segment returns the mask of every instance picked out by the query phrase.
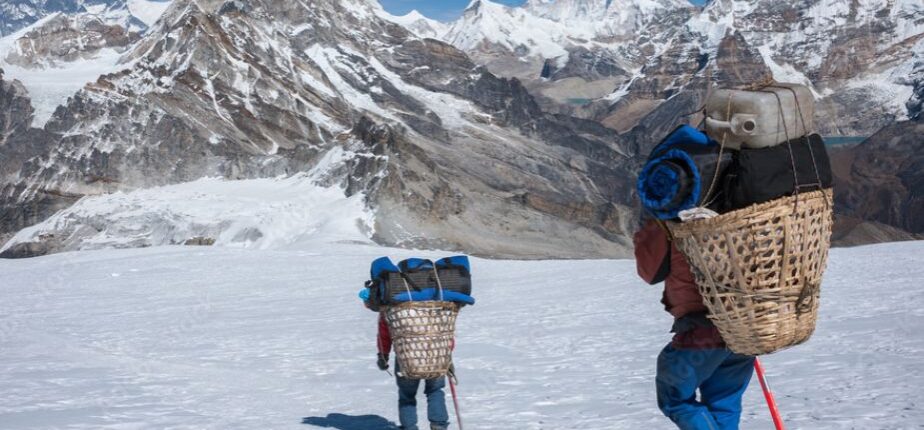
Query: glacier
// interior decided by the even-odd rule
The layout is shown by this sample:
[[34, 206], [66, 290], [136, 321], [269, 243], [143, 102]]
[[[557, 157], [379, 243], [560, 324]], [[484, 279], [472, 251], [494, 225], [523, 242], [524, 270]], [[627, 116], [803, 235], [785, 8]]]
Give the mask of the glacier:
[[[374, 257], [442, 256], [446, 253], [403, 250], [317, 239], [286, 250], [178, 246], [65, 253], [25, 260], [0, 260], [0, 350], [0, 429], [144, 429], [309, 429], [322, 427], [302, 423], [357, 422], [364, 416], [382, 422], [397, 420], [394, 380], [375, 368], [376, 315], [364, 309], [356, 297]], [[516, 261], [473, 259], [474, 293], [480, 302], [460, 313], [455, 361], [461, 380], [459, 390], [465, 423], [472, 429], [670, 429], [672, 424], [658, 412], [654, 396], [655, 357], [669, 339], [670, 317], [660, 306], [661, 288], [638, 281], [632, 260]], [[924, 242], [909, 242], [833, 250], [823, 286], [819, 325], [810, 342], [763, 358], [788, 429], [914, 428], [924, 421], [919, 399], [924, 376], [919, 360], [924, 347]], [[742, 429], [762, 430], [773, 428], [756, 380], [746, 394]]]

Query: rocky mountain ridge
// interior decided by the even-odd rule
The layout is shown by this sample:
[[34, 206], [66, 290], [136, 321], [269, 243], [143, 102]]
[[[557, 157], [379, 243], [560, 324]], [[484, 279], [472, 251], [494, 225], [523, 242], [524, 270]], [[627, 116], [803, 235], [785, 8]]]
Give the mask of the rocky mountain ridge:
[[[658, 107], [678, 96], [702, 95], [710, 85], [728, 86], [770, 78], [783, 82], [799, 82], [811, 85], [818, 96], [818, 129], [825, 135], [869, 136], [883, 127], [909, 117], [908, 103], [914, 86], [909, 77], [924, 66], [924, 5], [914, 0], [875, 2], [828, 0], [775, 1], [769, 0], [714, 0], [701, 9], [677, 1], [533, 0], [520, 7], [508, 7], [486, 0], [476, 0], [443, 37], [501, 76], [516, 76], [542, 98], [544, 108], [592, 118], [621, 131], [629, 131], [648, 115], [663, 116]], [[672, 109], [689, 113], [689, 103]]]
[[158, 14], [171, 0], [8, 0], [0, 4], [0, 37], [7, 36], [32, 25], [46, 17], [56, 14], [71, 15], [91, 15], [100, 19], [109, 20], [120, 17], [124, 19], [126, 26], [126, 30], [137, 32], [143, 30], [152, 24]]
[[[376, 2], [320, 0], [296, 8], [277, 0], [235, 1], [178, 0], [120, 61], [124, 67], [86, 87], [55, 112], [44, 128], [10, 131], [17, 139], [23, 132], [42, 134], [28, 155], [1, 147], [5, 165], [22, 167], [5, 173], [0, 195], [4, 233], [37, 222], [81, 196], [185, 182], [208, 176], [242, 179], [294, 174], [323, 167], [322, 183], [342, 186], [348, 195], [363, 194], [376, 213], [374, 239], [383, 244], [465, 250], [483, 255], [529, 257], [625, 256], [635, 215], [632, 205], [633, 150], [616, 133], [592, 121], [545, 113], [517, 80], [497, 78], [451, 45], [418, 37], [379, 16], [383, 13]], [[33, 242], [9, 247], [7, 256], [58, 251], [76, 235], [95, 233], [66, 231], [57, 237], [35, 237]], [[18, 121], [28, 123], [29, 112], [18, 110]]]
[[[852, 158], [848, 171], [838, 179], [837, 207], [842, 219], [835, 239], [844, 244], [859, 244], [886, 240], [913, 239], [924, 239], [924, 139], [924, 116], [919, 115], [915, 119], [900, 122], [884, 128], [861, 144], [846, 150], [848, 154], [840, 155]], [[886, 234], [885, 238], [876, 236]]]
[[[784, 3], [758, 0], [714, 0], [702, 8], [691, 8], [686, 4], [568, 0], [530, 0], [523, 7], [511, 8], [487, 1], [474, 1], [444, 37], [502, 76], [517, 76], [539, 99], [545, 109], [590, 117], [623, 132], [641, 154], [678, 123], [697, 123], [701, 117], [696, 113], [711, 87], [747, 85], [771, 79], [809, 84], [817, 94], [819, 131], [830, 136], [872, 136], [866, 143], [848, 148], [831, 148], [843, 174], [838, 176], [838, 243], [843, 245], [922, 238], [912, 221], [924, 216], [916, 201], [922, 185], [913, 180], [915, 154], [923, 152], [914, 121], [921, 116], [924, 90], [924, 3], [901, 0], [878, 2], [815, 0]], [[615, 40], [605, 40], [609, 10], [619, 3], [614, 10], [633, 10], [633, 4], [657, 7], [666, 25], [632, 26], [643, 55], [634, 56]], [[542, 32], [527, 33], [524, 29], [541, 28]]]
[[[920, 115], [924, 89], [920, 9], [913, 2], [895, 0], [885, 10], [867, 2], [800, 1], [787, 6], [758, 0], [716, 0], [701, 10], [672, 0], [647, 1], [531, 0], [524, 8], [506, 8], [486, 0], [474, 0], [461, 19], [448, 27], [414, 13], [398, 18], [387, 13], [373, 0], [316, 0], [294, 7], [278, 0], [176, 0], [169, 9], [144, 14], [149, 27], [135, 29], [121, 6], [103, 20], [89, 11], [51, 14], [0, 41], [0, 58], [11, 73], [0, 80], [0, 241], [87, 196], [188, 182], [204, 177], [247, 179], [296, 175], [311, 171], [322, 185], [342, 187], [349, 196], [361, 195], [375, 214], [374, 239], [381, 244], [461, 250], [487, 256], [530, 258], [626, 256], [637, 215], [633, 178], [642, 154], [678, 123], [698, 121], [696, 112], [711, 87], [749, 84], [770, 78], [810, 82], [818, 94], [821, 131], [834, 134], [855, 134], [885, 124], [886, 128], [867, 143], [844, 152], [838, 207], [844, 215], [839, 236], [844, 244], [915, 237], [918, 184], [902, 151], [915, 150], [916, 140], [895, 141]], [[78, 248], [101, 228], [97, 221], [93, 228], [47, 232], [7, 246], [4, 256], [25, 256]], [[67, 75], [76, 86], [44, 90]], [[822, 48], [829, 50], [821, 59], [809, 54]], [[866, 48], [876, 56], [853, 55]]]

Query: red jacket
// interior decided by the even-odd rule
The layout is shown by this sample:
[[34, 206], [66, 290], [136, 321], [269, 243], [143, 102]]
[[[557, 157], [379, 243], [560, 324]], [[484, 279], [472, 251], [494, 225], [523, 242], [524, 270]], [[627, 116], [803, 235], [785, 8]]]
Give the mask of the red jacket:
[[[670, 240], [664, 228], [654, 221], [649, 221], [634, 235], [634, 243], [638, 274], [642, 279], [651, 284], [657, 283], [664, 274], [660, 273], [664, 268], [665, 258], [669, 258], [669, 270], [663, 280], [665, 284], [661, 302], [676, 320], [692, 314], [707, 312], [686, 258]], [[688, 349], [720, 348], [726, 346], [714, 325], [705, 327], [696, 327], [691, 330], [676, 334], [672, 342], [675, 348]]]
[[380, 318], [378, 324], [378, 336], [377, 340], [378, 352], [387, 358], [391, 352], [392, 341], [388, 325], [385, 319], [384, 313], [380, 313]]

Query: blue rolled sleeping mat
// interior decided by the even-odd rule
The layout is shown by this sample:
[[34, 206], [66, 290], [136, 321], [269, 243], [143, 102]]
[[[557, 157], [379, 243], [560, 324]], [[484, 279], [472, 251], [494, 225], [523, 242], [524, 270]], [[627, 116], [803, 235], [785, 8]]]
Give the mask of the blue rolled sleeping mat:
[[467, 256], [454, 256], [441, 259], [434, 262], [426, 259], [414, 258], [407, 259], [396, 265], [387, 257], [381, 257], [372, 263], [370, 274], [371, 280], [365, 284], [370, 292], [364, 300], [375, 311], [381, 306], [387, 306], [410, 301], [450, 301], [465, 305], [473, 305], [476, 301], [471, 295], [472, 288], [470, 263]]
[[[722, 199], [716, 198], [716, 193], [721, 192], [723, 188], [719, 186], [711, 187], [714, 180], [720, 181], [726, 168], [731, 164], [733, 150], [727, 149], [720, 156], [720, 144], [695, 128], [685, 125], [677, 128], [653, 149], [639, 175], [637, 185], [637, 190], [643, 206], [658, 219], [666, 220], [676, 218], [681, 211], [699, 206], [704, 202], [710, 203], [714, 200], [723, 204]], [[709, 204], [709, 208], [718, 209], [718, 205]], [[705, 196], [712, 189], [712, 195]]]

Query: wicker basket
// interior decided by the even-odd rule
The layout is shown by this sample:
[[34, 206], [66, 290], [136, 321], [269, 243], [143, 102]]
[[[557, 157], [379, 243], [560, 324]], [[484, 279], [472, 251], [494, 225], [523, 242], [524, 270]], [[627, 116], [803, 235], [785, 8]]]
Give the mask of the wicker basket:
[[451, 302], [428, 301], [424, 302], [408, 302], [389, 307], [386, 311], [386, 320], [389, 326], [393, 345], [401, 371], [401, 376], [410, 379], [434, 379], [446, 375], [452, 362], [452, 352], [456, 319], [458, 314], [458, 306]]
[[833, 215], [832, 190], [828, 189], [780, 199], [724, 214], [714, 218], [671, 224], [670, 228], [676, 244], [687, 258], [710, 316], [730, 349], [739, 354], [754, 355], [767, 354], [805, 342], [814, 332], [820, 294], [820, 285], [826, 265], [832, 231]]

